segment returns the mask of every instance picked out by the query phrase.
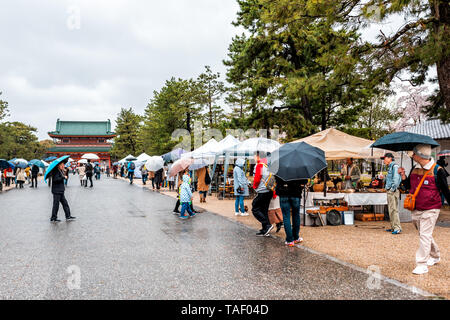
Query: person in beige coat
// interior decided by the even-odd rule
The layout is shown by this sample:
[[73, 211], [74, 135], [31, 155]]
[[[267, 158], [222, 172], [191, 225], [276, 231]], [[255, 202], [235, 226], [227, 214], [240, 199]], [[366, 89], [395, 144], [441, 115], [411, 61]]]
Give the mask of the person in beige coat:
[[86, 169], [84, 165], [83, 164], [80, 164], [79, 168], [78, 166], [78, 172], [81, 185], [81, 186], [85, 186], [86, 182], [87, 184], [85, 169]]
[[16, 172], [17, 182], [16, 188], [18, 184], [19, 188], [23, 188], [23, 184], [24, 184], [26, 179], [25, 176], [25, 169], [21, 168], [18, 168]]

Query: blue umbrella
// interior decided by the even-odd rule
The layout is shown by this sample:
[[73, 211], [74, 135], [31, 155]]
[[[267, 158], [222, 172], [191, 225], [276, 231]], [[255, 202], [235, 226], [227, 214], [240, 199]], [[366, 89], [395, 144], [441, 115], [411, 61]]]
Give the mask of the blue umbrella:
[[370, 146], [373, 148], [377, 148], [389, 150], [397, 152], [400, 151], [409, 151], [413, 150], [416, 145], [422, 144], [431, 145], [432, 148], [440, 146], [438, 145], [440, 144], [430, 137], [429, 136], [412, 133], [406, 132], [394, 132], [396, 133], [389, 134], [379, 139], [373, 144]]
[[43, 160], [45, 161], [48, 162], [46, 161], [51, 161], [57, 159], [57, 157], [53, 156], [51, 156]]
[[283, 145], [278, 149], [271, 153], [269, 160], [270, 160], [269, 171], [273, 173], [280, 178], [285, 181], [308, 179], [311, 178], [324, 169], [327, 168], [327, 164], [324, 151], [318, 148], [312, 146], [304, 142], [299, 143], [288, 143]]
[[23, 169], [29, 166], [28, 161], [24, 159], [16, 159], [14, 162], [15, 166], [20, 168], [24, 168]]
[[44, 163], [40, 160], [36, 159], [33, 159], [29, 161], [29, 164], [30, 166], [35, 165], [41, 168], [45, 169], [45, 167]]
[[64, 162], [70, 157], [68, 156], [63, 156], [59, 158], [58, 158], [51, 163], [46, 171], [44, 178], [44, 180], [47, 180], [47, 178], [52, 171], [62, 162]]
[[14, 165], [13, 164], [9, 162], [4, 159], [0, 159], [0, 170], [2, 170], [10, 168], [14, 168]]
[[13, 170], [16, 166], [15, 163], [11, 160], [9, 160], [8, 162], [10, 165], [12, 169], [13, 167]]
[[173, 162], [179, 159], [180, 159], [182, 154], [186, 153], [188, 152], [183, 149], [179, 148], [174, 150], [163, 155], [162, 156], [165, 162]]

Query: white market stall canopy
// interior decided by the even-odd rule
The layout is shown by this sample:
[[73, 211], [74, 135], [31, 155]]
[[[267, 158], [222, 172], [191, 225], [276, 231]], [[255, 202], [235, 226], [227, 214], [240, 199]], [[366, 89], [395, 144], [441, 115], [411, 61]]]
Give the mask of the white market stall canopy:
[[212, 158], [212, 162], [220, 147], [219, 142], [218, 142], [213, 138], [206, 143], [192, 152], [181, 154], [181, 158], [208, 159]]
[[387, 152], [385, 150], [368, 147], [374, 143], [373, 141], [353, 136], [345, 133], [333, 128], [331, 128], [293, 142], [295, 143], [302, 142], [307, 143], [324, 151], [327, 160], [338, 160], [348, 158], [361, 159], [380, 158]]
[[221, 154], [225, 150], [236, 146], [241, 143], [240, 140], [231, 135], [229, 135], [219, 142], [219, 146], [220, 146], [217, 151], [217, 153]]
[[236, 145], [226, 149], [222, 151], [222, 155], [228, 154], [233, 155], [252, 156], [258, 152], [262, 152], [269, 153], [273, 152], [281, 146], [279, 142], [269, 139], [260, 137], [258, 138], [251, 138], [244, 141]]
[[137, 157], [137, 161], [142, 162], [144, 162], [150, 159], [152, 157], [148, 155], [149, 154], [143, 153]]

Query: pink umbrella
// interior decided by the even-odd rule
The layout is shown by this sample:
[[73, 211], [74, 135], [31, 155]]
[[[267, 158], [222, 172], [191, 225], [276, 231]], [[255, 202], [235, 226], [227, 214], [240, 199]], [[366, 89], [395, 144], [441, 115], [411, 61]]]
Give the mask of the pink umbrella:
[[182, 158], [173, 163], [173, 164], [169, 172], [169, 177], [174, 177], [175, 175], [189, 167], [193, 162], [194, 164], [194, 159], [188, 158]]

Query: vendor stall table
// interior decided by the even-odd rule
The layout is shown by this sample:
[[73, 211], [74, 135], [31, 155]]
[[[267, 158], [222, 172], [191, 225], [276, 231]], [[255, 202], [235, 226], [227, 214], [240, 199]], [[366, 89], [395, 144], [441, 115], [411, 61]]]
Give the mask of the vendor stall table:
[[323, 192], [310, 192], [307, 196], [306, 203], [306, 207], [314, 207], [314, 200], [330, 200], [341, 199], [346, 202], [347, 202], [349, 206], [375, 205], [387, 205], [387, 193], [328, 193], [325, 197]]

